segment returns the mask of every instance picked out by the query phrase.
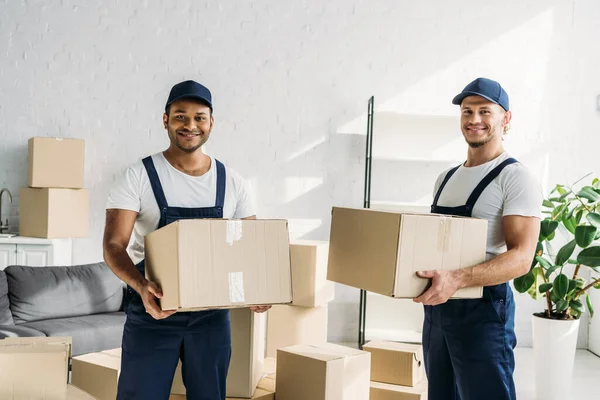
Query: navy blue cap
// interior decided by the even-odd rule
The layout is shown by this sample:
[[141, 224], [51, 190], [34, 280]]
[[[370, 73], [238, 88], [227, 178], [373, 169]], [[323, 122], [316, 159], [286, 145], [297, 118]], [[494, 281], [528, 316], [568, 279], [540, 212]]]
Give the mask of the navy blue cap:
[[452, 101], [453, 104], [460, 105], [466, 97], [474, 95], [480, 96], [502, 107], [507, 111], [509, 110], [509, 100], [508, 95], [498, 82], [485, 78], [477, 78], [466, 86], [461, 93], [454, 97]]
[[173, 86], [170, 92], [165, 108], [168, 108], [169, 105], [178, 100], [185, 98], [194, 98], [200, 100], [208, 105], [212, 109], [212, 96], [210, 90], [204, 86], [192, 80], [188, 80], [177, 84]]

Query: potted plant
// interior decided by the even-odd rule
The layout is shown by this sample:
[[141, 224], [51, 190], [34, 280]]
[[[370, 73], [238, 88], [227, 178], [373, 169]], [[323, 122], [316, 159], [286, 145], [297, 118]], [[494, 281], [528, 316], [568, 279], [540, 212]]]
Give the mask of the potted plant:
[[533, 341], [535, 364], [536, 388], [539, 398], [548, 400], [570, 398], [570, 389], [580, 318], [587, 308], [592, 318], [594, 310], [588, 292], [593, 289], [600, 289], [600, 245], [596, 242], [600, 237], [600, 181], [596, 177], [591, 184], [576, 190], [574, 186], [557, 185], [543, 202], [545, 218], [541, 221], [541, 227], [536, 252], [529, 272], [514, 280], [514, 288], [521, 293], [528, 293], [534, 299], [545, 299], [545, 309], [533, 315]]

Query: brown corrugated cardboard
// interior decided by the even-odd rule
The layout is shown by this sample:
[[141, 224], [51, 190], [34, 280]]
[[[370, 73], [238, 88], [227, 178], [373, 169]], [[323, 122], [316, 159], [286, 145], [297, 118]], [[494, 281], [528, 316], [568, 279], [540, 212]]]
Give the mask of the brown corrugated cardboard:
[[149, 279], [158, 283], [164, 293], [160, 303], [162, 310], [197, 310], [209, 308], [231, 308], [252, 305], [290, 303], [292, 300], [288, 228], [285, 220], [244, 220], [199, 219], [195, 220], [178, 220], [145, 236], [146, 275]]
[[414, 344], [382, 341], [370, 342], [363, 346], [363, 350], [371, 353], [371, 381], [375, 381], [390, 384], [406, 386], [414, 386], [423, 380], [424, 376], [423, 354], [422, 345], [418, 344]]
[[41, 338], [6, 338], [0, 341], [0, 399], [15, 400], [30, 399], [64, 400], [67, 396], [68, 364], [71, 346], [71, 338], [55, 337], [45, 337]]
[[67, 388], [67, 400], [99, 400], [82, 390], [72, 385], [68, 385]]
[[278, 350], [277, 357], [276, 389], [278, 399], [289, 400], [364, 400], [369, 398], [370, 353], [342, 346], [327, 343], [318, 346], [300, 345], [293, 346]]
[[[333, 208], [332, 215], [327, 279], [337, 282], [383, 295], [400, 298], [416, 298], [428, 288], [429, 281], [418, 277], [415, 272], [425, 270], [451, 270], [473, 266], [485, 261], [487, 229], [487, 221], [483, 219], [455, 217], [432, 214], [406, 214], [390, 211], [378, 211], [366, 209]], [[461, 288], [451, 297], [455, 298], [480, 298], [482, 294], [482, 287]]]
[[291, 272], [292, 276], [293, 305], [305, 307], [314, 307], [326, 304], [334, 299], [334, 283], [327, 280], [327, 274], [328, 242], [320, 241], [297, 240], [290, 243]]
[[267, 320], [267, 357], [276, 357], [277, 349], [299, 344], [321, 344], [327, 342], [327, 333], [328, 309], [327, 305], [319, 307], [310, 308], [281, 305], [275, 305], [268, 311]]
[[[265, 345], [265, 323], [266, 315], [262, 313], [256, 313], [248, 308], [230, 309], [232, 352], [228, 374], [226, 392], [227, 396], [248, 398], [252, 396], [259, 382], [263, 372]], [[181, 363], [179, 363], [173, 383], [171, 394], [185, 394], [186, 392], [181, 373]]]
[[86, 354], [72, 358], [72, 364], [71, 383], [81, 389], [100, 400], [113, 400], [116, 398], [121, 361], [120, 349], [110, 351]]
[[42, 189], [22, 188], [20, 192], [20, 235], [33, 237], [50, 238], [84, 237], [88, 235], [89, 227], [89, 192], [85, 189]]
[[28, 186], [35, 188], [66, 188], [79, 189], [84, 188], [84, 162], [85, 144], [84, 140], [80, 139], [50, 138], [46, 137], [29, 138], [28, 145]]
[[369, 400], [427, 400], [427, 385], [424, 381], [413, 387], [408, 387], [375, 382], [371, 382], [370, 395]]
[[[269, 374], [261, 379], [258, 384], [258, 386], [254, 392], [250, 400], [275, 400], [275, 389], [276, 383], [274, 374]], [[226, 400], [247, 400], [247, 397], [227, 397]]]

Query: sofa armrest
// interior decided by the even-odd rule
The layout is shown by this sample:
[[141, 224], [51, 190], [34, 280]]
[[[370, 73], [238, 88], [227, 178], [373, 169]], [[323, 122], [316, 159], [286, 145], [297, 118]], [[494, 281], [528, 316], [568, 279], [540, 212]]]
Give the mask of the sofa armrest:
[[42, 337], [46, 336], [44, 333], [34, 329], [17, 325], [0, 325], [0, 339], [3, 339], [7, 337]]

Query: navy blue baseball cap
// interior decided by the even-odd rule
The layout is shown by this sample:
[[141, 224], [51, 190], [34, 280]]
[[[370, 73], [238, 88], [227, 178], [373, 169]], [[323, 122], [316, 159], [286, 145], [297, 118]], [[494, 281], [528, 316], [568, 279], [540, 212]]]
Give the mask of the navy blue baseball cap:
[[506, 92], [498, 82], [485, 78], [477, 78], [466, 86], [463, 91], [453, 98], [452, 103], [459, 106], [466, 97], [474, 95], [480, 96], [502, 107], [507, 111], [509, 110], [509, 98]]
[[166, 109], [175, 101], [185, 98], [192, 98], [200, 100], [209, 106], [211, 110], [213, 109], [212, 102], [212, 96], [210, 90], [204, 86], [192, 80], [186, 80], [188, 81], [181, 82], [172, 87], [165, 108]]

